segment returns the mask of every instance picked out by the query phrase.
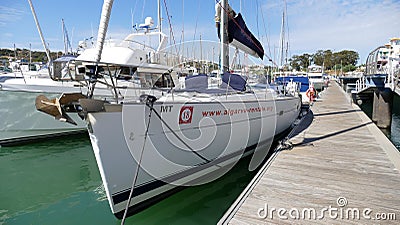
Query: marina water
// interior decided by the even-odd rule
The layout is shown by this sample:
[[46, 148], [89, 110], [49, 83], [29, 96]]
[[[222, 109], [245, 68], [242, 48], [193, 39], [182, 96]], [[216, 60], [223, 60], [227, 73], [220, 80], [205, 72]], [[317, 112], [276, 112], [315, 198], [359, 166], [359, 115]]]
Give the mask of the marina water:
[[[88, 224], [121, 224], [110, 211], [89, 139], [86, 135], [81, 135], [13, 147], [0, 147], [0, 224]], [[248, 171], [249, 157], [247, 159], [241, 160], [231, 171], [221, 178], [211, 183], [199, 186], [189, 187], [140, 213], [127, 219], [126, 224], [215, 224], [247, 185], [256, 173]], [[390, 130], [382, 130], [400, 151], [400, 96], [394, 97], [392, 126]], [[365, 102], [360, 106], [369, 117], [372, 113], [372, 102]]]
[[[98, 224], [121, 224], [111, 212], [108, 204], [89, 139], [86, 135], [80, 135], [14, 147], [0, 147], [0, 224], [39, 224], [43, 225], [50, 224]], [[199, 186], [189, 187], [157, 204], [138, 214], [127, 219], [125, 224], [215, 224], [247, 185], [256, 173], [248, 171], [250, 156], [239, 162], [231, 171], [221, 178], [211, 183]]]

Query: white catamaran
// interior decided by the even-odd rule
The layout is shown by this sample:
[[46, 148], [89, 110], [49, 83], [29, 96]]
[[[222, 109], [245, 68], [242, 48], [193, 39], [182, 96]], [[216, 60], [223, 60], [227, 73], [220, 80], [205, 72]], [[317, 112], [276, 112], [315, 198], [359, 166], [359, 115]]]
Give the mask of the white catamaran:
[[[0, 111], [0, 145], [15, 145], [27, 141], [37, 140], [39, 139], [69, 134], [86, 132], [86, 123], [78, 120], [80, 118], [75, 114], [71, 115], [77, 122], [76, 126], [69, 124], [64, 124], [50, 118], [46, 115], [36, 111], [35, 104], [35, 99], [38, 94], [44, 94], [50, 97], [56, 97], [63, 93], [70, 93], [87, 92], [87, 90], [80, 82], [63, 79], [56, 79], [50, 75], [50, 71], [48, 68], [37, 71], [30, 71], [30, 63], [24, 66], [15, 62], [14, 67], [19, 70], [0, 75], [0, 102], [1, 106]], [[28, 0], [43, 44], [45, 48], [49, 64], [48, 65], [66, 65], [72, 57], [62, 57], [51, 63], [50, 55], [38, 22], [31, 0]], [[54, 73], [54, 68], [51, 69]]]
[[[76, 125], [61, 123], [36, 110], [35, 105], [36, 96], [40, 94], [49, 97], [57, 97], [62, 94], [66, 94], [72, 96], [79, 96], [88, 93], [88, 80], [90, 80], [89, 72], [81, 76], [71, 76], [72, 71], [68, 71], [74, 66], [69, 62], [77, 56], [69, 55], [65, 55], [55, 60], [51, 60], [40, 26], [31, 0], [29, 0], [33, 16], [48, 59], [48, 67], [39, 71], [24, 71], [22, 65], [15, 66], [20, 70], [7, 73], [0, 74], [0, 146], [15, 145], [23, 143], [27, 141], [31, 141], [58, 136], [86, 132], [86, 122], [81, 120], [76, 113], [68, 114], [64, 112], [54, 112], [53, 115], [62, 120], [68, 117], [71, 117], [70, 121], [76, 121]], [[95, 94], [102, 98], [111, 97], [115, 95], [115, 91], [110, 86], [103, 82], [103, 84], [98, 83]], [[119, 79], [122, 84], [125, 79]], [[27, 70], [29, 70], [28, 65], [26, 65]], [[65, 28], [63, 22], [63, 30]], [[78, 65], [75, 66], [79, 69]]]
[[[168, 62], [175, 61], [163, 51], [162, 40], [159, 47], [153, 50], [137, 46], [138, 42], [131, 40], [133, 47], [124, 42], [118, 45], [108, 46], [103, 44], [113, 0], [105, 0], [100, 24], [97, 51], [85, 51], [75, 60], [75, 64], [87, 68], [94, 68], [98, 76], [108, 76], [111, 81], [123, 71], [137, 79], [126, 90], [127, 97], [105, 101], [88, 98], [78, 100], [82, 115], [87, 119], [89, 134], [106, 193], [112, 212], [119, 218], [135, 213], [166, 197], [184, 186], [200, 184], [220, 177], [234, 165], [240, 158], [254, 153], [251, 168], [257, 167], [264, 158], [274, 137], [288, 129], [299, 115], [301, 104], [300, 96], [282, 95], [268, 88], [251, 90], [246, 84], [246, 80], [241, 76], [224, 72], [220, 78], [220, 85], [208, 86], [208, 77], [203, 74], [185, 77], [185, 88], [179, 88], [176, 70]], [[220, 24], [223, 60], [221, 68], [227, 69], [228, 62], [227, 45], [230, 38], [236, 39], [235, 35], [228, 37], [228, 29], [243, 29], [244, 38], [247, 42], [242, 44], [246, 50], [262, 57], [263, 53], [261, 45], [249, 32], [239, 14], [227, 19], [226, 11], [228, 4], [226, 0], [217, 4], [221, 12]], [[155, 32], [157, 36], [166, 37], [159, 31], [151, 32], [150, 26], [143, 26], [145, 31], [135, 36], [149, 36]], [[50, 107], [64, 107], [56, 104], [41, 111], [51, 111]], [[61, 98], [53, 102], [63, 102]]]

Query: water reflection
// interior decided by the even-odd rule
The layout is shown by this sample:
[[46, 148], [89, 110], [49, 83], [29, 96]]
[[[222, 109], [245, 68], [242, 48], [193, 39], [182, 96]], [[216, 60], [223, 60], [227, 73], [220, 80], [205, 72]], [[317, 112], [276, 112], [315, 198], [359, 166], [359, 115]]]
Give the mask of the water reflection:
[[[59, 139], [15, 147], [6, 147], [0, 148], [0, 178], [2, 182], [0, 186], [0, 224], [120, 224], [120, 220], [116, 219], [111, 212], [100, 177], [89, 139], [86, 135]], [[127, 219], [126, 224], [215, 224], [253, 177], [256, 171], [249, 172], [248, 167], [251, 157], [247, 157], [236, 165], [231, 171], [221, 178], [211, 183], [199, 186], [189, 187], [140, 213]]]
[[39, 210], [66, 198], [78, 192], [92, 190], [98, 186], [100, 181], [99, 173], [95, 163], [93, 153], [87, 135], [75, 136], [71, 139], [66, 138], [15, 147], [4, 147], [0, 148], [0, 178], [3, 184], [0, 187], [0, 225], [3, 218], [14, 217]]

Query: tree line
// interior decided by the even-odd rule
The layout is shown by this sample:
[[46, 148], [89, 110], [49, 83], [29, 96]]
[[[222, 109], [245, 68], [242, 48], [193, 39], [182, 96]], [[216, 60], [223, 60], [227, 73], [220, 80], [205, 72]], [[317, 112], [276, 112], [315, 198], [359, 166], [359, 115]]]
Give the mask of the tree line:
[[[48, 60], [45, 52], [43, 51], [31, 51], [31, 54], [29, 50], [30, 49], [24, 49], [16, 48], [16, 50], [10, 49], [0, 49], [0, 61], [17, 60], [24, 59], [28, 61], [29, 61], [30, 57], [30, 53], [32, 58], [32, 62], [42, 62], [46, 63]], [[56, 59], [57, 57], [62, 55], [62, 52], [58, 51], [60, 52], [52, 52], [51, 51], [50, 56], [52, 59]]]
[[289, 64], [292, 69], [299, 71], [306, 71], [308, 66], [315, 64], [315, 65], [324, 66], [325, 70], [338, 70], [342, 69], [343, 72], [347, 72], [356, 70], [356, 66], [359, 59], [359, 55], [357, 52], [349, 50], [343, 50], [339, 52], [333, 52], [330, 50], [318, 50], [316, 53], [312, 54], [305, 53], [301, 55], [293, 55], [289, 60]]
[[[342, 70], [343, 72], [347, 72], [356, 70], [356, 66], [359, 59], [359, 55], [357, 52], [349, 50], [343, 50], [339, 52], [333, 52], [330, 50], [319, 50], [313, 54], [305, 53], [301, 55], [293, 55], [288, 61], [289, 63], [284, 70], [289, 70], [306, 71], [308, 66], [315, 64], [315, 65], [324, 66], [325, 70]], [[15, 51], [12, 49], [0, 49], [0, 61], [4, 61], [15, 60], [15, 55], [17, 59], [24, 59], [28, 61], [30, 57], [29, 49], [21, 49], [17, 48]], [[31, 51], [32, 62], [47, 62], [47, 57], [44, 51]], [[51, 52], [50, 55], [52, 59], [55, 59], [63, 54], [60, 50], [59, 52]]]

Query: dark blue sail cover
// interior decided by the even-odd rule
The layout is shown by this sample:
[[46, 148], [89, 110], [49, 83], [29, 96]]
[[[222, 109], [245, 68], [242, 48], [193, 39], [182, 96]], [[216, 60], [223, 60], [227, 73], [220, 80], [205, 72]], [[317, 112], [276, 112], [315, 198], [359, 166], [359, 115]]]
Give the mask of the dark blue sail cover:
[[[264, 50], [261, 44], [250, 31], [247, 27], [245, 23], [241, 14], [242, 13], [238, 13], [234, 18], [229, 18], [228, 23], [228, 35], [229, 43], [231, 43], [234, 39], [257, 53], [258, 57], [259, 56], [262, 60], [264, 55]], [[220, 39], [220, 26], [219, 23], [217, 28], [218, 30], [218, 36]]]
[[174, 90], [178, 92], [185, 91], [192, 91], [201, 93], [218, 94], [223, 94], [227, 92], [235, 92], [240, 91], [238, 92], [246, 91], [246, 77], [237, 74], [233, 74], [226, 72], [221, 76], [222, 82], [219, 89], [214, 88], [208, 89], [208, 76], [205, 74], [192, 75], [185, 78], [185, 89], [178, 90], [180, 89]]
[[233, 89], [237, 91], [245, 91], [246, 89], [246, 80], [244, 77], [237, 74], [232, 74], [225, 72], [222, 77], [223, 84], [229, 84], [229, 86]]
[[195, 91], [199, 91], [200, 92], [206, 90], [208, 87], [208, 78], [206, 74], [197, 74], [199, 75], [195, 75], [187, 76], [185, 79], [185, 86], [187, 90]]

